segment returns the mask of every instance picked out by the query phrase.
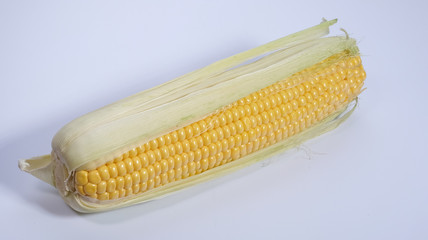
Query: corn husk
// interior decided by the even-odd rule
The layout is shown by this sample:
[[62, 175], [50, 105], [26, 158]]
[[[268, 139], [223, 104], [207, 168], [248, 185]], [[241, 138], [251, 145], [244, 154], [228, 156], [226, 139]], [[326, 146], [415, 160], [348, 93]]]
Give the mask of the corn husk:
[[328, 117], [316, 125], [296, 135], [274, 145], [251, 154], [232, 162], [215, 168], [203, 173], [124, 199], [99, 202], [76, 194], [73, 185], [73, 175], [76, 170], [95, 168], [112, 160], [127, 151], [164, 134], [188, 125], [222, 109], [229, 104], [258, 90], [280, 81], [333, 55], [348, 50], [351, 54], [358, 55], [355, 39], [339, 36], [323, 37], [329, 33], [329, 28], [336, 20], [323, 22], [313, 27], [225, 59], [156, 87], [136, 94], [78, 118], [63, 127], [53, 138], [51, 155], [19, 161], [20, 168], [55, 186], [66, 202], [74, 209], [81, 212], [93, 212], [107, 210], [152, 200], [187, 187], [222, 175], [261, 160], [273, 154], [296, 146], [307, 140], [334, 128], [349, 116], [353, 108], [346, 107]]

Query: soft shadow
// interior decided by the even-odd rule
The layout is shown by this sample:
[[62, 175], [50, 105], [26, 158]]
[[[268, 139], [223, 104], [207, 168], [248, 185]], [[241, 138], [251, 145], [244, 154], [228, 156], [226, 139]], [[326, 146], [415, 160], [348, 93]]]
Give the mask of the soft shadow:
[[[68, 111], [66, 116], [59, 117], [46, 116], [46, 124], [34, 128], [24, 133], [19, 134], [6, 140], [0, 138], [0, 158], [2, 162], [2, 166], [0, 169], [0, 184], [30, 204], [32, 204], [39, 208], [43, 209], [48, 213], [61, 217], [69, 217], [79, 215], [66, 205], [54, 188], [49, 185], [44, 183], [30, 175], [19, 170], [17, 163], [19, 159], [28, 158], [50, 153], [50, 146], [51, 140], [55, 133], [66, 123], [77, 116], [81, 115], [82, 109], [90, 111], [90, 106], [95, 106], [91, 104], [86, 106], [77, 105]], [[186, 199], [205, 189], [200, 187], [195, 187], [196, 191], [185, 191], [181, 194], [177, 194], [164, 199], [151, 202], [136, 207], [113, 211], [108, 213], [91, 215], [81, 215], [92, 221], [102, 223], [111, 223], [108, 216], [114, 214], [117, 221], [116, 215], [121, 211], [120, 216], [126, 216], [126, 219], [137, 217], [136, 212], [139, 215], [146, 212], [152, 212], [158, 209], [167, 207]], [[106, 93], [94, 94], [94, 103], [107, 104], [116, 101], [116, 97], [126, 96], [135, 93], [135, 89], [139, 89], [143, 90], [148, 87], [152, 87], [150, 79], [141, 78], [139, 79], [130, 79], [127, 81], [120, 80], [122, 87]], [[227, 46], [215, 52], [210, 56], [192, 63], [188, 63], [184, 68], [193, 70], [231, 55], [241, 52], [254, 46], [254, 44], [244, 43], [235, 43], [237, 44]], [[164, 66], [169, 70], [150, 75], [158, 79], [164, 79], [165, 82], [183, 74], [183, 66], [179, 69], [173, 66]], [[148, 69], [143, 72], [138, 73], [139, 76], [147, 76]], [[125, 81], [128, 86], [123, 86]]]

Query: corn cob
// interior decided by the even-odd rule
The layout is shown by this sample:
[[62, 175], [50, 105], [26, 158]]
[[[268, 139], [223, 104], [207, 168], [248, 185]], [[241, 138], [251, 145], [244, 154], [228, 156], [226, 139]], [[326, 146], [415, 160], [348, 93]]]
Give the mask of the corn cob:
[[[253, 163], [279, 151], [295, 146], [303, 141], [332, 129], [349, 116], [352, 111], [351, 105], [361, 91], [366, 77], [355, 41], [348, 37], [321, 37], [328, 34], [329, 28], [336, 20], [324, 22], [316, 26], [220, 61], [162, 85], [127, 98], [81, 117], [64, 126], [53, 138], [51, 155], [19, 161], [20, 168], [55, 186], [66, 202], [74, 209], [81, 212], [103, 211], [147, 201], [226, 173]], [[262, 55], [258, 61], [246, 62]]]

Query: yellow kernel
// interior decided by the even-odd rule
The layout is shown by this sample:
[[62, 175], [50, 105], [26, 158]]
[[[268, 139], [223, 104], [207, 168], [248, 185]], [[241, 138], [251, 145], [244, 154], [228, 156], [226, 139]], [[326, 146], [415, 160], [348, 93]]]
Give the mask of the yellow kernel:
[[107, 192], [114, 192], [116, 189], [116, 180], [112, 178], [108, 180], [107, 183], [107, 189], [106, 187]]
[[259, 109], [258, 104], [253, 102], [250, 106], [252, 116], [253, 115], [257, 115], [259, 113]]
[[188, 152], [190, 151], [190, 142], [188, 140], [184, 140], [182, 143], [183, 152], [187, 153]]
[[174, 158], [174, 168], [177, 169], [182, 167], [182, 156], [180, 155], [175, 155]]
[[203, 159], [209, 157], [209, 148], [206, 146], [205, 146], [201, 149], [202, 153], [202, 157]]
[[166, 172], [168, 169], [168, 161], [164, 159], [165, 160], [163, 160], [160, 162], [161, 170], [162, 173]]
[[214, 143], [218, 141], [218, 136], [217, 131], [213, 130], [212, 129], [209, 133], [211, 141], [211, 143]]
[[237, 129], [235, 123], [231, 123], [230, 125], [229, 123], [229, 127], [231, 134], [232, 137], [234, 135], [237, 134]]
[[132, 181], [134, 185], [137, 184], [139, 184], [141, 181], [140, 172], [138, 171], [136, 171], [131, 174], [132, 178]]
[[234, 139], [235, 139], [235, 144], [233, 145], [237, 146], [240, 146], [242, 143], [242, 136], [239, 134], [237, 134]]
[[132, 159], [128, 158], [127, 157], [124, 161], [127, 173], [130, 173], [134, 171], [134, 168]]
[[242, 144], [247, 144], [249, 140], [249, 136], [248, 132], [243, 132], [241, 136], [242, 136]]
[[142, 168], [140, 171], [140, 174], [141, 182], [147, 182], [149, 178], [149, 174], [147, 169], [146, 168]]
[[189, 155], [186, 153], [184, 153], [181, 155], [182, 159], [182, 165], [187, 165], [189, 161]]
[[270, 144], [274, 144], [275, 142], [275, 137], [276, 139], [275, 133], [271, 133], [270, 135], [269, 133], [268, 140], [268, 141]]
[[240, 119], [244, 117], [245, 115], [245, 108], [243, 106], [239, 106], [236, 108], [239, 114], [239, 117]]
[[233, 122], [233, 115], [231, 111], [229, 110], [225, 112], [224, 115], [226, 119], [227, 123], [229, 123]]
[[155, 175], [157, 176], [160, 175], [161, 171], [161, 166], [159, 162], [156, 162], [153, 166], [155, 171]]
[[77, 185], [84, 185], [88, 183], [88, 172], [86, 171], [78, 171], [77, 173], [76, 171], [75, 181]]
[[253, 142], [249, 142], [249, 144], [248, 142], [246, 146], [247, 154], [249, 154], [253, 152], [253, 148], [254, 144]]
[[97, 193], [100, 194], [104, 193], [106, 192], [107, 184], [105, 181], [101, 181], [101, 182], [97, 184]]
[[186, 139], [186, 133], [184, 129], [182, 128], [178, 130], [177, 129], [178, 139], [180, 141], [184, 141], [182, 140]]
[[164, 185], [168, 183], [168, 174], [166, 173], [162, 173], [160, 177], [161, 177], [161, 184]]
[[165, 145], [166, 141], [165, 137], [163, 136], [161, 136], [157, 138], [158, 147], [161, 147]]
[[147, 190], [151, 190], [152, 189], [155, 187], [155, 183], [154, 179], [150, 179], [147, 183]]
[[305, 105], [307, 101], [305, 97], [306, 96], [300, 96], [298, 100], [299, 106], [305, 106]]
[[190, 162], [189, 165], [189, 173], [192, 177], [196, 172], [196, 163], [194, 162]]
[[240, 150], [240, 156], [242, 157], [246, 155], [247, 153], [246, 145], [241, 145], [240, 148], [239, 152]]
[[214, 156], [217, 152], [217, 145], [212, 143], [212, 145], [211, 143], [208, 147], [209, 151], [209, 156]]
[[299, 104], [297, 100], [293, 100], [289, 103], [291, 103], [293, 110], [297, 110], [299, 106]]
[[231, 156], [233, 160], [234, 160], [238, 159], [240, 154], [240, 150], [239, 147], [234, 147], [232, 150]]
[[119, 190], [124, 188], [124, 178], [122, 177], [117, 177], [116, 180], [116, 189]]
[[189, 139], [193, 137], [193, 127], [191, 126], [186, 126], [184, 129], [184, 130], [186, 133], [186, 138]]
[[250, 141], [254, 141], [257, 137], [257, 133], [255, 129], [251, 129], [248, 133], [249, 142]]
[[149, 161], [148, 157], [146, 153], [142, 154], [140, 154], [139, 157], [141, 159], [141, 163], [142, 167], [147, 167], [149, 165]]
[[227, 120], [225, 114], [224, 113], [219, 116], [219, 121], [221, 126], [225, 126], [227, 124]]
[[211, 142], [211, 138], [209, 133], [206, 132], [202, 134], [203, 142], [204, 145], [206, 146], [210, 144]]
[[232, 150], [230, 149], [224, 152], [224, 159], [230, 160], [231, 158]]
[[167, 146], [162, 146], [160, 149], [161, 157], [164, 158], [164, 159], [169, 157], [169, 151]]
[[175, 170], [175, 179], [181, 179], [182, 175], [182, 168], [179, 168]]
[[231, 132], [229, 126], [224, 126], [226, 127], [223, 127], [224, 138], [229, 138], [231, 136]]
[[147, 190], [148, 183], [146, 182], [144, 182], [140, 184], [140, 192], [143, 192]]
[[265, 124], [269, 122], [269, 116], [267, 112], [263, 112], [261, 115], [262, 119], [262, 122]]
[[291, 89], [293, 91], [294, 99], [298, 99], [299, 95], [300, 97], [300, 92], [298, 88], [296, 87], [295, 87]]
[[260, 140], [257, 138], [258, 139], [254, 140], [253, 145], [253, 151], [257, 151], [259, 149], [260, 145]]
[[169, 182], [171, 182], [175, 180], [175, 170], [174, 169], [170, 169], [168, 172], [168, 178]]
[[222, 150], [224, 151], [228, 149], [229, 147], [228, 140], [227, 139], [223, 139], [222, 142]]
[[203, 171], [207, 170], [209, 165], [209, 162], [207, 158], [203, 159], [201, 161], [201, 167]]
[[136, 156], [137, 156], [138, 152], [138, 150], [134, 148], [135, 149], [131, 149], [129, 152], [129, 157], [132, 158]]
[[147, 167], [147, 168], [149, 179], [153, 179], [154, 178], [156, 174], [155, 173], [155, 168], [151, 165]]
[[127, 188], [125, 191], [125, 196], [129, 196], [132, 195], [132, 188]]
[[141, 161], [139, 157], [136, 157], [132, 158], [134, 169], [135, 171], [139, 171], [142, 167]]
[[169, 156], [174, 156], [176, 154], [175, 149], [175, 145], [173, 144], [169, 145], [168, 146], [169, 152]]
[[275, 113], [271, 108], [267, 113], [268, 114], [269, 122], [273, 122], [275, 119], [276, 118]]
[[268, 139], [266, 138], [268, 137], [264, 136], [262, 137], [261, 138], [260, 143], [261, 149], [264, 145], [265, 147], [265, 143], [266, 144]]
[[145, 148], [144, 145], [140, 145], [142, 146], [138, 146], [136, 149], [138, 154], [136, 155], [139, 155], [145, 152]]
[[101, 182], [101, 178], [97, 170], [93, 170], [88, 173], [88, 181], [93, 184], [99, 184], [97, 183]]
[[96, 193], [97, 189], [97, 185], [92, 183], [88, 183], [84, 185], [84, 191], [86, 194], [87, 195], [94, 195]]
[[197, 138], [192, 138], [192, 140], [191, 138], [189, 142], [190, 144], [190, 149], [191, 151], [195, 151], [198, 147], [198, 143], [196, 139]]
[[112, 178], [114, 178], [118, 176], [118, 172], [116, 164], [112, 163], [111, 163], [107, 165], [109, 173], [109, 176]]
[[147, 152], [147, 153], [149, 164], [153, 164], [156, 160], [156, 156], [154, 152], [154, 151], [151, 150]]
[[164, 135], [165, 143], [164, 145], [168, 145], [171, 144], [172, 140], [172, 139], [170, 135], [171, 134], [166, 134]]
[[262, 124], [260, 127], [261, 131], [261, 136], [266, 136], [267, 132], [268, 129], [266, 124]]
[[129, 188], [131, 187], [133, 183], [132, 182], [132, 178], [130, 174], [128, 174], [124, 176], [124, 188], [128, 189]]
[[118, 172], [118, 176], [122, 176], [126, 175], [126, 166], [124, 162], [122, 160], [121, 162], [117, 162], [116, 164]]
[[151, 149], [150, 142], [146, 142], [144, 145], [145, 150], [148, 151]]
[[189, 176], [188, 167], [189, 166], [185, 165], [182, 167], [182, 177], [185, 178]]
[[154, 139], [150, 141], [149, 140], [150, 150], [154, 150], [158, 148], [158, 143], [156, 139]]
[[201, 149], [199, 149], [194, 152], [195, 157], [194, 161], [200, 161], [202, 158], [202, 153]]
[[279, 122], [280, 121], [276, 120], [272, 123], [273, 128], [273, 132], [274, 131], [278, 130], [279, 126]]
[[240, 116], [240, 114], [238, 110], [238, 109], [235, 108], [233, 109], [232, 110], [233, 121], [235, 121], [239, 120]]
[[224, 156], [223, 152], [218, 152], [220, 153], [217, 153], [215, 157], [216, 159], [216, 166], [218, 166], [221, 162], [223, 160]]
[[158, 161], [160, 161], [162, 159], [162, 155], [160, 150], [159, 149], [155, 149], [153, 152], [155, 156], [155, 160]]
[[222, 141], [218, 141], [217, 143], [216, 141], [216, 145], [215, 143], [217, 150], [217, 152], [220, 152], [224, 150], [222, 148], [223, 144], [222, 146]]
[[208, 158], [208, 169], [210, 169], [214, 167], [216, 163], [216, 157], [214, 156], [212, 156]]
[[132, 190], [133, 194], [136, 194], [140, 192], [140, 184], [136, 184], [132, 186]]
[[118, 198], [120, 198], [125, 197], [126, 191], [125, 189], [121, 189], [119, 190], [118, 191], [118, 196], [119, 194]]
[[175, 131], [170, 133], [171, 139], [171, 144], [173, 144], [177, 142], [178, 140], [178, 133]]

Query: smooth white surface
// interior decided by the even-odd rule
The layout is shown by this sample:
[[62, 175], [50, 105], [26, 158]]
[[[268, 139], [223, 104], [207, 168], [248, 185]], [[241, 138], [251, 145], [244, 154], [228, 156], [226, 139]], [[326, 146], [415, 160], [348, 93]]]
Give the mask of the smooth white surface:
[[[0, 160], [0, 226], [2, 239], [22, 239], [27, 236], [36, 239], [77, 239], [83, 237], [114, 239], [401, 239], [428, 239], [428, 160], [426, 151], [428, 134], [427, 81], [427, 5], [425, 1], [246, 1], [0, 1]], [[351, 118], [336, 130], [307, 143], [299, 149], [271, 159], [266, 167], [238, 173], [158, 201], [106, 213], [87, 215], [77, 214], [65, 205], [54, 189], [29, 175], [18, 170], [17, 159], [50, 153], [50, 140], [59, 128], [75, 117], [223, 58], [319, 23], [322, 17], [340, 19], [333, 32], [340, 33], [339, 28], [344, 27], [352, 37], [358, 39], [367, 73], [366, 90], [361, 96], [360, 105]]]

